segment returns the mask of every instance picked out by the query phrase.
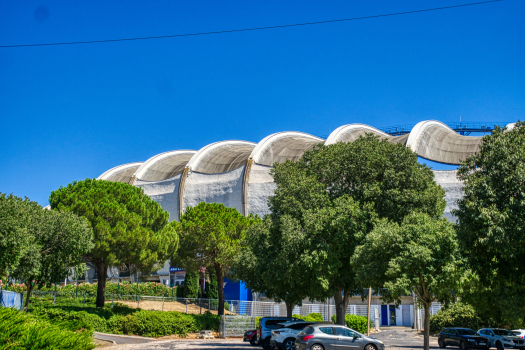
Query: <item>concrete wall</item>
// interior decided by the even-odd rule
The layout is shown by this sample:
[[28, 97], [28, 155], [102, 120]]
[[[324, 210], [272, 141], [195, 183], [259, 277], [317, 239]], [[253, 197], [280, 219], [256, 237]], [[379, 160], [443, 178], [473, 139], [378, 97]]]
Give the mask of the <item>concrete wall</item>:
[[184, 210], [187, 206], [193, 207], [202, 202], [213, 203], [211, 202], [221, 203], [228, 207], [236, 208], [242, 214], [242, 186], [244, 166], [243, 166], [232, 171], [219, 174], [206, 174], [194, 172], [190, 173], [186, 180], [184, 192]]
[[178, 194], [180, 178], [180, 174], [172, 178], [160, 181], [151, 182], [147, 181], [136, 180], [134, 185], [143, 189], [145, 193], [155, 201], [160, 204], [162, 208], [170, 213], [170, 221], [179, 220], [179, 205]]
[[269, 172], [273, 167], [261, 165], [254, 163], [251, 168], [248, 185], [248, 212], [259, 215], [261, 217], [270, 213], [268, 206], [268, 197], [273, 195], [277, 187], [273, 180], [273, 178]]
[[446, 191], [445, 200], [446, 198], [446, 207], [444, 212], [444, 216], [452, 222], [456, 222], [457, 218], [453, 215], [451, 211], [458, 208], [457, 204], [457, 200], [463, 197], [462, 183], [456, 178], [457, 170], [434, 170], [435, 181]]

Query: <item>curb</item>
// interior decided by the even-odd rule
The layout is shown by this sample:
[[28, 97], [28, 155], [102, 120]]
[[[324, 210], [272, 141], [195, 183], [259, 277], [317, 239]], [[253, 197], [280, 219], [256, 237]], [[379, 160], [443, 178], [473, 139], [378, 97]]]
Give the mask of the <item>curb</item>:
[[116, 334], [112, 334], [97, 332], [93, 332], [94, 335], [99, 335], [115, 337], [126, 338], [142, 339], [147, 340], [158, 341], [158, 339], [154, 338], [144, 337], [138, 336], [122, 335]]

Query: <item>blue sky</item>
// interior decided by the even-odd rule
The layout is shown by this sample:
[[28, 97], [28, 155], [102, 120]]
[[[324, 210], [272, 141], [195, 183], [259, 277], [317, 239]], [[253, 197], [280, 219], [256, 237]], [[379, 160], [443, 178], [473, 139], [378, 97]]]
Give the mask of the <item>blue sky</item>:
[[[3, 134], [0, 140], [0, 191], [28, 197], [46, 206], [51, 191], [72, 181], [96, 177], [108, 169], [121, 164], [145, 160], [158, 153], [178, 149], [198, 149], [212, 142], [231, 139], [257, 141], [274, 132], [291, 130], [325, 136], [340, 125], [362, 122], [377, 127], [414, 123], [429, 119], [445, 121], [500, 122], [524, 120], [525, 109], [525, 0], [506, 0], [489, 4], [400, 16], [281, 29], [167, 39], [81, 45], [20, 48], [0, 48], [0, 115]], [[212, 31], [354, 17], [466, 3], [460, 0], [378, 1], [180, 1], [24, 1], [0, 1], [0, 45], [111, 39]]]

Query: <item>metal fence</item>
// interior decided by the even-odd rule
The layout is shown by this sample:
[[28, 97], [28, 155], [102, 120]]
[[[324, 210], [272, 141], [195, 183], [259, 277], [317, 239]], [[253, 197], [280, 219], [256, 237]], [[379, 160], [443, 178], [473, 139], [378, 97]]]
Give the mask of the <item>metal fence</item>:
[[0, 287], [0, 307], [10, 307], [18, 310], [22, 310], [23, 306], [23, 295], [20, 293], [18, 293], [10, 291], [2, 290]]
[[222, 315], [219, 330], [219, 337], [223, 338], [230, 337], [234, 337], [243, 336], [246, 331], [252, 330], [256, 330], [256, 325], [257, 317], [248, 316]]

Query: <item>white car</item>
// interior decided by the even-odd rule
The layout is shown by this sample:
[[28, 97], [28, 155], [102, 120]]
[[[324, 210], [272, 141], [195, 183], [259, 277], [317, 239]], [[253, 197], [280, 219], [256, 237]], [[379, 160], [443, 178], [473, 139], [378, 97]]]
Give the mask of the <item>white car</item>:
[[517, 329], [515, 330], [511, 330], [511, 332], [515, 333], [515, 335], [523, 339], [525, 339], [525, 329]]
[[485, 328], [483, 329], [479, 329], [477, 333], [484, 337], [488, 339], [491, 347], [495, 347], [499, 350], [502, 350], [506, 348], [517, 349], [525, 349], [525, 342], [522, 338], [517, 336], [512, 332], [508, 330], [504, 329], [492, 328]]
[[277, 324], [275, 328], [271, 331], [271, 335], [270, 346], [285, 350], [295, 350], [295, 342], [297, 335], [306, 327], [316, 323], [315, 322], [299, 321], [289, 321], [287, 322], [282, 322]]

